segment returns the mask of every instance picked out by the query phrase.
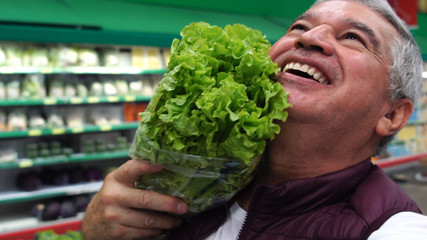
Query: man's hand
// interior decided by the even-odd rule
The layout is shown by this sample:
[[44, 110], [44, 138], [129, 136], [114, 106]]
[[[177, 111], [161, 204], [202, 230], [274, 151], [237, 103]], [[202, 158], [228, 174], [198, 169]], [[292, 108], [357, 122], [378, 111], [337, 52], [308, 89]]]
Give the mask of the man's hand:
[[156, 172], [161, 170], [161, 166], [138, 160], [130, 160], [114, 171], [106, 176], [104, 183], [99, 192], [96, 194], [87, 208], [82, 226], [82, 230], [85, 240], [134, 239], [162, 234], [163, 230], [176, 228], [183, 222], [180, 218], [165, 214], [158, 213], [163, 212], [175, 214], [183, 214], [187, 212], [188, 206], [180, 199], [151, 191], [147, 191], [134, 188], [134, 184], [140, 175]]

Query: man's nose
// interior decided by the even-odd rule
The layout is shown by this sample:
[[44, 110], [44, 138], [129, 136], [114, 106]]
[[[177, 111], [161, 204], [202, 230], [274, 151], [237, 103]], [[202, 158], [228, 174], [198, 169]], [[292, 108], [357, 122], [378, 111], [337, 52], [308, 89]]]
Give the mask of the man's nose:
[[320, 25], [315, 27], [304, 32], [300, 37], [296, 39], [295, 44], [295, 48], [302, 48], [319, 51], [327, 55], [332, 55], [334, 52], [333, 42], [335, 39], [334, 33], [332, 27], [325, 25]]

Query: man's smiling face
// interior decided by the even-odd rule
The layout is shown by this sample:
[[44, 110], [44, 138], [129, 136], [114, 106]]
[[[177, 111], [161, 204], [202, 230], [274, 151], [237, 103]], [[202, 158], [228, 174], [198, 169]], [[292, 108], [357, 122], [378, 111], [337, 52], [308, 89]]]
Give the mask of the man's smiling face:
[[289, 99], [293, 106], [289, 111], [289, 121], [295, 121], [331, 127], [334, 131], [345, 130], [373, 129], [377, 119], [384, 115], [389, 101], [388, 94], [388, 69], [391, 63], [388, 45], [392, 39], [398, 37], [397, 31], [388, 21], [379, 14], [358, 3], [347, 1], [329, 1], [317, 5], [310, 9], [293, 23], [286, 34], [270, 49], [270, 56], [283, 70], [278, 76], [278, 81], [290, 92]]

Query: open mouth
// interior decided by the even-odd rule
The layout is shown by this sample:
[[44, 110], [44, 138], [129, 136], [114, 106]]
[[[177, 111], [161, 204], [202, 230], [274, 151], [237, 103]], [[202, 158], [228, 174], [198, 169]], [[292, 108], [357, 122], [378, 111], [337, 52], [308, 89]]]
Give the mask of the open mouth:
[[290, 62], [283, 68], [282, 72], [285, 72], [293, 74], [301, 77], [310, 79], [318, 82], [322, 84], [328, 85], [331, 84], [331, 83], [322, 72], [321, 72], [315, 68], [306, 64], [302, 64], [297, 62]]

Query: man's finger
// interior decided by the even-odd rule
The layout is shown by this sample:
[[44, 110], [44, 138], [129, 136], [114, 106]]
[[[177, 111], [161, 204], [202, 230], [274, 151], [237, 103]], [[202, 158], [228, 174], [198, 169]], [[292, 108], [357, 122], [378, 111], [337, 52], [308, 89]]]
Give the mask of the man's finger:
[[124, 191], [119, 194], [127, 197], [121, 199], [121, 204], [130, 208], [139, 209], [147, 209], [156, 211], [165, 212], [176, 214], [183, 214], [187, 212], [188, 208], [187, 204], [183, 201], [181, 199], [152, 191], [145, 190], [133, 188], [124, 188], [119, 191]]
[[177, 227], [181, 225], [182, 219], [173, 215], [167, 214], [146, 210], [137, 210], [135, 209], [131, 210], [129, 209], [126, 214], [126, 216], [121, 223], [122, 225], [134, 228], [147, 229], [172, 229]]
[[138, 160], [133, 159], [128, 161], [122, 165], [115, 171], [112, 173], [114, 178], [119, 182], [133, 187], [134, 184], [138, 179], [141, 175], [146, 174], [153, 173], [161, 170], [163, 166], [159, 165], [155, 165], [148, 161]]

